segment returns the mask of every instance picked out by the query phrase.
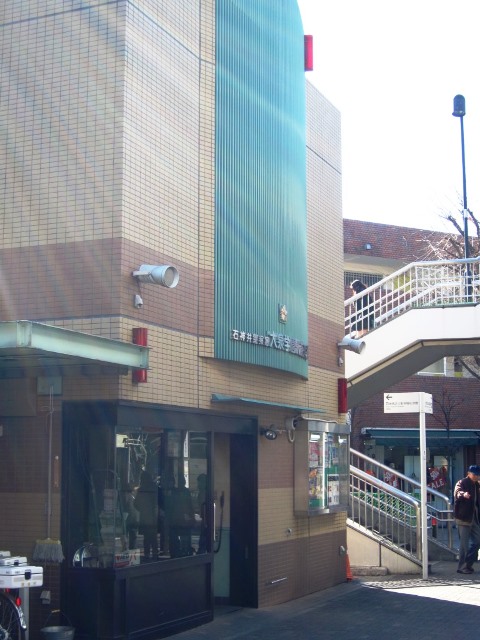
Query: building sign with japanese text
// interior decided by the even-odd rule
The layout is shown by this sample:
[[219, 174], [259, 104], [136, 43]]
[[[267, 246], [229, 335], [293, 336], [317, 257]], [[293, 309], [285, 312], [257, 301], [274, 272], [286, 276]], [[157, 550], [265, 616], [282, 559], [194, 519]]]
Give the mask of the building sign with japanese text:
[[268, 332], [264, 335], [261, 335], [236, 329], [231, 329], [231, 340], [242, 342], [274, 349], [286, 352], [298, 356], [304, 360], [308, 360], [308, 346], [297, 339], [275, 332]]

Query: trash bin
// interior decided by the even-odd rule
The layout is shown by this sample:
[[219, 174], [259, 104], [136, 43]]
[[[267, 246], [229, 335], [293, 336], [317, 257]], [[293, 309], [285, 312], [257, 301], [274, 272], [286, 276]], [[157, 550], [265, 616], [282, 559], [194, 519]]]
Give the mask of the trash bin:
[[73, 640], [75, 632], [75, 628], [68, 626], [49, 626], [41, 629], [41, 632], [45, 640]]

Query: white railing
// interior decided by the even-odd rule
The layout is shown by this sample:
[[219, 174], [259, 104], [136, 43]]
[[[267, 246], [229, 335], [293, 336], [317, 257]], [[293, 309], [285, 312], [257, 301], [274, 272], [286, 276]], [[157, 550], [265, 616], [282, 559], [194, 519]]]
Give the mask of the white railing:
[[371, 329], [380, 326], [412, 308], [419, 308], [445, 306], [458, 306], [468, 304], [478, 304], [480, 300], [480, 258], [411, 263], [345, 301], [345, 334], [349, 335], [367, 328]]
[[[403, 474], [354, 449], [350, 447], [350, 517], [363, 527], [374, 531], [394, 544], [421, 559], [421, 549], [418, 543], [421, 523], [419, 518], [421, 485], [418, 481]], [[427, 518], [428, 524], [427, 537], [453, 551], [455, 550], [452, 533], [454, 518], [449, 497], [434, 489], [427, 487]], [[395, 487], [391, 485], [393, 475]]]
[[351, 525], [362, 531], [368, 531], [377, 537], [382, 539], [384, 544], [417, 560], [422, 560], [421, 511], [419, 502], [413, 497], [395, 488], [357, 468], [350, 466], [350, 484], [349, 517]]

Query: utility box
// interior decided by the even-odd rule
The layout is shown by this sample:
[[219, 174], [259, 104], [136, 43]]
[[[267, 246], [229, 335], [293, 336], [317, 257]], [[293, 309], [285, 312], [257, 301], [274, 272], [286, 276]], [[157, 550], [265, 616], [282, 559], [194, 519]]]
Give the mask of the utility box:
[[19, 566], [0, 566], [0, 588], [5, 589], [17, 589], [40, 586], [43, 586], [43, 567], [24, 565]]
[[27, 559], [26, 557], [16, 556], [9, 556], [11, 555], [4, 557], [0, 557], [0, 567], [3, 566], [13, 566], [26, 565], [27, 563]]

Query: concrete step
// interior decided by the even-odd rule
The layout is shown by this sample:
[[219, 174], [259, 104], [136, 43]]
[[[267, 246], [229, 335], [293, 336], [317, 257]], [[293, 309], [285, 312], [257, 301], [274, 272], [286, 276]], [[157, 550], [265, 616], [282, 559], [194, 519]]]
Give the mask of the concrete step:
[[353, 576], [378, 576], [387, 575], [390, 573], [386, 567], [376, 566], [352, 566], [351, 571]]

